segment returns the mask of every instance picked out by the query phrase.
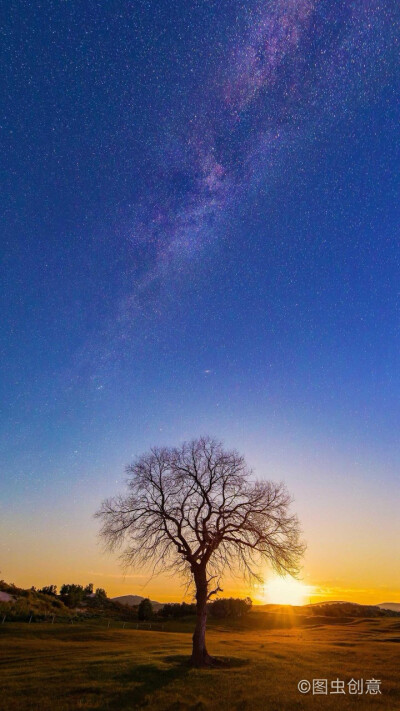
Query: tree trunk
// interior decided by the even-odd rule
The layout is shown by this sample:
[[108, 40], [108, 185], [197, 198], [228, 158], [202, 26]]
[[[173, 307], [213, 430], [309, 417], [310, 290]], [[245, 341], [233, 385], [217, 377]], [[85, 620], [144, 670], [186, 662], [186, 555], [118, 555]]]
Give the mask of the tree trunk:
[[205, 566], [196, 569], [194, 572], [194, 578], [196, 589], [196, 624], [193, 636], [193, 647], [191, 661], [192, 665], [196, 667], [208, 666], [212, 663], [212, 659], [208, 653], [206, 647], [205, 637], [206, 631], [207, 609], [207, 600], [208, 588], [206, 570]]

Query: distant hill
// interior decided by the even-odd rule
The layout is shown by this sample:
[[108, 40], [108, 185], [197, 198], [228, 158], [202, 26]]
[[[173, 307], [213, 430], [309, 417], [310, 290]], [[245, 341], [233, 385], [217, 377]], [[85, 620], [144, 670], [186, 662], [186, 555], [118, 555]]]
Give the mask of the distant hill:
[[313, 603], [306, 604], [305, 607], [309, 607], [323, 605], [336, 605], [347, 604], [360, 605], [360, 603], [358, 603], [354, 602], [350, 603], [344, 600], [326, 600], [328, 601], [324, 601]]
[[[138, 606], [143, 599], [146, 599], [142, 596], [134, 595], [123, 595], [125, 596], [120, 596], [112, 598], [113, 601], [131, 607]], [[151, 600], [151, 603], [153, 607], [153, 610], [157, 610], [163, 607], [163, 603]]]
[[300, 616], [305, 615], [332, 617], [372, 617], [395, 616], [400, 615], [400, 604], [396, 603], [387, 603], [380, 605], [364, 605], [357, 603], [341, 601], [325, 601], [318, 603], [313, 603], [302, 606], [268, 605], [253, 607], [257, 611], [263, 611], [272, 613], [285, 612], [289, 606], [295, 614]]
[[389, 602], [385, 602], [378, 605], [378, 607], [382, 609], [391, 610], [396, 612], [400, 612], [400, 603]]
[[344, 615], [350, 617], [377, 617], [394, 615], [399, 614], [400, 610], [383, 608], [382, 606], [376, 605], [366, 605], [352, 602], [338, 601], [336, 602], [328, 601], [317, 604], [308, 605], [308, 609], [311, 610], [313, 615], [322, 614], [329, 616], [336, 616]]

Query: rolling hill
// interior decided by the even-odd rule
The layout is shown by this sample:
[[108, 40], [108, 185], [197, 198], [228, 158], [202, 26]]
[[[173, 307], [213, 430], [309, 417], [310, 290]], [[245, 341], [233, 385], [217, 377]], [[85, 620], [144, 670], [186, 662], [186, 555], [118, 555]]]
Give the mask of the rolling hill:
[[[129, 606], [129, 607], [138, 606], [143, 599], [146, 599], [142, 596], [134, 595], [122, 595], [124, 596], [113, 597], [112, 600], [121, 604]], [[151, 600], [152, 605], [154, 610], [157, 610], [163, 607], [163, 603]]]
[[400, 612], [400, 603], [389, 602], [385, 602], [378, 605], [378, 607], [382, 609], [391, 610], [396, 612]]

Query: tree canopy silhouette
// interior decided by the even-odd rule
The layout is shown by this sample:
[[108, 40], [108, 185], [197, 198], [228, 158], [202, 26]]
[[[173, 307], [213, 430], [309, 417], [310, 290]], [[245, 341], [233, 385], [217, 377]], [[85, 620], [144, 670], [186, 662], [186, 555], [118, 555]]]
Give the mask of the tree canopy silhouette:
[[149, 598], [145, 598], [139, 603], [138, 610], [138, 620], [151, 620], [153, 613], [153, 609], [152, 604]]
[[226, 451], [220, 443], [208, 437], [203, 437], [176, 448], [154, 448], [127, 467], [128, 481], [128, 493], [104, 501], [96, 515], [102, 519], [101, 535], [110, 549], [124, 547], [121, 556], [126, 567], [151, 565], [154, 572], [169, 570], [187, 576], [194, 583], [196, 594], [196, 623], [193, 639], [192, 663], [196, 666], [212, 665], [213, 661], [207, 651], [205, 637], [208, 600], [220, 591], [220, 582], [225, 570], [238, 570], [246, 578], [261, 580], [262, 566], [268, 563], [280, 574], [297, 574], [304, 546], [301, 541], [298, 518], [289, 511], [291, 499], [283, 483], [254, 480], [244, 458], [235, 451]]

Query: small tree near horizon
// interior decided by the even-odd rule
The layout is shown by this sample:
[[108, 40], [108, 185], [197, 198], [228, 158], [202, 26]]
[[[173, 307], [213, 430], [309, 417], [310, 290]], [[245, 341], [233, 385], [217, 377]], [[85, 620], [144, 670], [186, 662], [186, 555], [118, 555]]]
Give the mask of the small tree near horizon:
[[139, 603], [138, 610], [138, 619], [142, 621], [147, 621], [152, 619], [153, 615], [153, 609], [152, 604], [149, 598], [145, 598]]
[[84, 595], [84, 589], [82, 585], [72, 584], [63, 584], [60, 590], [60, 596], [65, 605], [71, 608], [77, 607], [82, 602]]
[[97, 599], [103, 600], [107, 599], [107, 594], [104, 588], [96, 588], [95, 593], [96, 600]]
[[289, 511], [291, 499], [283, 483], [255, 480], [243, 457], [235, 451], [226, 451], [220, 443], [208, 437], [203, 437], [176, 448], [154, 448], [127, 467], [128, 481], [128, 493], [104, 501], [96, 516], [102, 520], [101, 536], [109, 549], [123, 548], [121, 558], [125, 567], [151, 565], [155, 573], [168, 570], [185, 577], [195, 587], [196, 617], [191, 662], [196, 667], [213, 665], [214, 661], [207, 652], [206, 639], [207, 604], [211, 597], [221, 591], [220, 583], [224, 573], [236, 571], [249, 580], [262, 581], [262, 567], [268, 564], [278, 573], [296, 575], [305, 548], [300, 539], [299, 519]]

